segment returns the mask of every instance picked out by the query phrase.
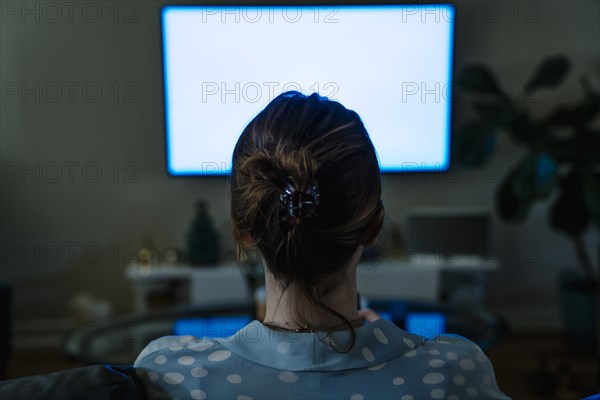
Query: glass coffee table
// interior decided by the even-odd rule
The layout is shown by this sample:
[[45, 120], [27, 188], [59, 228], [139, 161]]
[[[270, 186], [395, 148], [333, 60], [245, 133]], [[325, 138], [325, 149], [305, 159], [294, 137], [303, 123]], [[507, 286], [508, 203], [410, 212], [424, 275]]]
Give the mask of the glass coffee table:
[[[243, 320], [250, 321], [255, 319], [254, 307], [246, 303], [219, 307], [186, 307], [146, 313], [135, 314], [101, 321], [73, 329], [67, 333], [63, 339], [63, 349], [69, 357], [90, 364], [100, 364], [104, 363], [126, 365], [133, 363], [143, 348], [151, 341], [166, 335], [185, 334], [195, 334], [191, 332], [182, 333], [178, 327], [185, 325], [185, 329], [190, 329], [195, 320], [211, 326], [207, 321], [238, 320], [237, 326], [232, 329], [231, 325], [227, 327], [221, 322], [213, 323], [212, 337], [220, 337], [229, 336], [246, 324]], [[419, 305], [406, 303], [407, 308], [400, 313], [410, 317], [412, 311], [420, 315], [443, 316], [444, 326], [442, 335], [447, 332], [463, 336], [475, 342], [485, 351], [499, 342], [507, 332], [507, 324], [493, 314], [485, 311], [463, 310], [459, 311], [442, 306]], [[397, 319], [389, 318], [402, 328], [424, 336], [433, 329], [429, 326], [411, 326], [408, 318]], [[387, 308], [385, 304], [372, 304], [372, 308], [383, 315], [400, 314]]]

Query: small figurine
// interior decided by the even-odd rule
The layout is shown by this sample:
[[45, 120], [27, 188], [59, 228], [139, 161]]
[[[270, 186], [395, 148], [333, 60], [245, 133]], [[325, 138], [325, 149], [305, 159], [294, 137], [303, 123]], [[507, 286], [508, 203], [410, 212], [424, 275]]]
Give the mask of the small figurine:
[[148, 267], [157, 265], [159, 260], [158, 253], [154, 244], [154, 242], [150, 236], [146, 236], [143, 241], [138, 251], [138, 261], [141, 266]]

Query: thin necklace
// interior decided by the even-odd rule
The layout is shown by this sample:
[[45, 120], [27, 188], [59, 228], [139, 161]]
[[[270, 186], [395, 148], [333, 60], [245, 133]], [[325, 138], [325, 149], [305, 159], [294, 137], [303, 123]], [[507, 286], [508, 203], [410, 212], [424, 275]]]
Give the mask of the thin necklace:
[[[276, 325], [275, 326], [273, 321], [264, 321], [263, 325], [270, 327], [277, 330], [281, 330], [293, 332], [298, 333], [312, 333], [320, 331], [317, 327], [306, 325], [294, 328], [290, 328]], [[356, 328], [363, 325], [362, 322], [362, 318], [360, 318], [349, 321], [352, 326]], [[345, 324], [341, 324], [333, 327], [334, 328], [345, 327]], [[288, 322], [284, 322], [285, 325], [298, 325]], [[361, 322], [360, 326], [356, 326], [356, 322]], [[321, 329], [321, 331], [326, 331], [325, 329]]]

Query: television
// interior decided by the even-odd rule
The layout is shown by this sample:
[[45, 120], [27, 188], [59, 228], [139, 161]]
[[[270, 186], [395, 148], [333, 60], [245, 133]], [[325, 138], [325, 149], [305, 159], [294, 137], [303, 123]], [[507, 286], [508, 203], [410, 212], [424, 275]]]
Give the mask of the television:
[[230, 175], [233, 148], [244, 128], [273, 98], [286, 91], [294, 90], [307, 94], [315, 92], [339, 102], [360, 115], [375, 146], [382, 173], [448, 170], [449, 162], [455, 9], [451, 4], [424, 4], [418, 5], [384, 4], [378, 5], [165, 5], [161, 9], [167, 171], [172, 176]]

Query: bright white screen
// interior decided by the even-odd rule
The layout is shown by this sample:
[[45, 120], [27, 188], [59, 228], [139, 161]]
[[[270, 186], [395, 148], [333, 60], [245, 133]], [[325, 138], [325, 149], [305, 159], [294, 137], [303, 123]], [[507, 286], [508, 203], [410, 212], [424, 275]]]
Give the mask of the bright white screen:
[[361, 116], [377, 151], [382, 172], [447, 170], [449, 163], [452, 57], [454, 10], [451, 5], [386, 5], [382, 6], [259, 6], [166, 6], [162, 10], [168, 172], [173, 175], [230, 174], [232, 152], [242, 129], [275, 97], [286, 90], [297, 90], [306, 94], [317, 92], [341, 103]]

